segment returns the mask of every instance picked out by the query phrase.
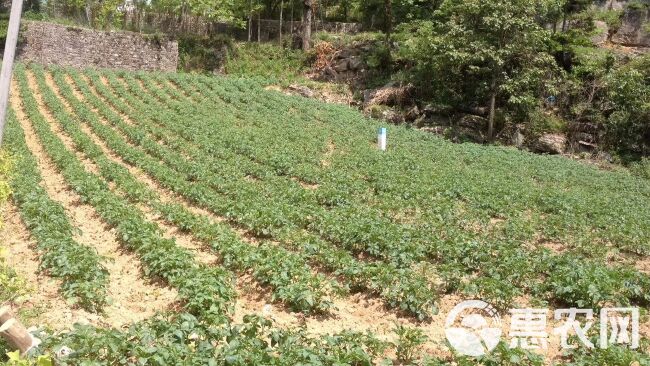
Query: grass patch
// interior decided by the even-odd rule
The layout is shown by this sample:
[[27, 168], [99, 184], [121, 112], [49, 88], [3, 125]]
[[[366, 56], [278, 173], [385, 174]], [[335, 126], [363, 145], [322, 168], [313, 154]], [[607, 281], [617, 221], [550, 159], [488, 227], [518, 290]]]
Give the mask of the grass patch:
[[281, 84], [288, 84], [305, 78], [301, 75], [308, 70], [308, 58], [306, 54], [299, 50], [286, 49], [274, 44], [242, 43], [237, 43], [235, 49], [235, 54], [227, 59], [225, 66], [225, 72], [231, 75], [238, 76], [259, 78], [260, 77], [276, 81]]

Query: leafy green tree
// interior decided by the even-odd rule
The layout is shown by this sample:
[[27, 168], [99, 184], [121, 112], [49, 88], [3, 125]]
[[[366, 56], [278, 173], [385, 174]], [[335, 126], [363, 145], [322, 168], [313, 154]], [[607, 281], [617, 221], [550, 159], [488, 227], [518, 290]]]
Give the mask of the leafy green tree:
[[434, 14], [433, 20], [414, 22], [402, 27], [399, 38], [402, 42], [401, 57], [404, 62], [412, 64], [415, 74], [413, 78], [425, 87], [433, 85], [434, 96], [455, 108], [470, 103], [489, 106], [488, 135], [491, 139], [494, 135], [495, 114], [503, 101], [515, 110], [526, 112], [536, 104], [541, 90], [545, 90], [545, 80], [549, 80], [555, 71], [553, 60], [545, 51], [550, 34], [537, 21], [537, 15], [548, 7], [548, 2], [524, 0], [445, 0]]
[[386, 0], [367, 0], [365, 1], [360, 1], [358, 7], [360, 20], [367, 26], [374, 29], [387, 30], [391, 24], [398, 24], [411, 21], [430, 18], [441, 2], [441, 0], [392, 0], [390, 6], [387, 6]]
[[587, 123], [597, 128], [600, 132], [594, 136], [603, 147], [633, 157], [634, 155], [650, 153], [650, 56], [638, 57], [628, 60], [607, 49], [592, 47], [574, 47], [573, 66], [563, 85], [560, 113], [568, 120], [578, 123]]
[[183, 16], [184, 15], [199, 15], [207, 18], [211, 20], [234, 22], [240, 21], [240, 19], [247, 11], [249, 6], [248, 1], [236, 0], [154, 0], [151, 4], [154, 9]]

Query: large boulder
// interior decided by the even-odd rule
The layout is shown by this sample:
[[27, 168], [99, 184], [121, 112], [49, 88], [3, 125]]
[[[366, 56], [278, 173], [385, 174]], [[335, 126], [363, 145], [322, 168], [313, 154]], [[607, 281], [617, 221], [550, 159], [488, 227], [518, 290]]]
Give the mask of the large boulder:
[[520, 129], [517, 129], [514, 133], [511, 138], [511, 143], [518, 148], [522, 148], [524, 146], [525, 142], [525, 136], [521, 131]]
[[458, 122], [458, 126], [464, 128], [482, 131], [487, 129], [488, 121], [486, 118], [480, 116], [474, 115], [465, 115], [460, 118]]
[[337, 55], [337, 58], [342, 59], [350, 58], [359, 55], [359, 50], [354, 48], [347, 48], [340, 50]]
[[596, 29], [591, 39], [594, 44], [599, 45], [603, 45], [608, 41], [609, 37], [609, 31], [610, 33], [609, 27], [606, 22], [602, 21], [595, 21], [594, 24]]
[[382, 119], [383, 119], [393, 124], [400, 124], [405, 122], [404, 117], [404, 116], [401, 112], [396, 110], [392, 108], [385, 110], [382, 114]]
[[337, 73], [341, 73], [345, 72], [349, 70], [349, 60], [347, 59], [343, 59], [338, 61], [337, 61], [333, 68]]
[[384, 120], [391, 123], [396, 124], [400, 124], [405, 122], [404, 118], [404, 114], [400, 111], [388, 106], [382, 105], [374, 105], [366, 110], [366, 113], [373, 118], [378, 119]]
[[405, 116], [406, 120], [411, 121], [415, 121], [424, 116], [420, 111], [417, 105], [414, 105], [414, 106], [406, 111]]
[[357, 71], [361, 69], [365, 68], [365, 64], [361, 58], [356, 56], [348, 59], [348, 67], [350, 71]]
[[612, 42], [623, 45], [633, 47], [650, 47], [650, 33], [648, 30], [647, 26], [650, 21], [650, 10], [646, 7], [641, 7], [637, 8], [628, 6], [623, 17], [621, 26], [612, 38]]
[[551, 133], [553, 134], [545, 134], [539, 137], [535, 144], [534, 149], [538, 152], [542, 153], [555, 154], [562, 154], [566, 151], [567, 141], [567, 137], [563, 134]]

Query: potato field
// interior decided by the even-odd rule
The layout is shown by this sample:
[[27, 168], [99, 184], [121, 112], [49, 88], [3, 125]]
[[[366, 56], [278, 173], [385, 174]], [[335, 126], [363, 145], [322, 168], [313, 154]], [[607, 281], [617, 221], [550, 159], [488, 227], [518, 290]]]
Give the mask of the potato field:
[[[12, 159], [11, 198], [1, 240], [9, 261], [34, 287], [33, 293], [12, 303], [35, 314], [25, 324], [38, 326], [43, 343], [38, 351], [56, 358], [56, 364], [227, 365], [370, 365], [389, 364], [455, 365], [629, 364], [646, 365], [650, 324], [646, 316], [650, 294], [650, 182], [620, 169], [607, 170], [561, 157], [532, 155], [513, 148], [452, 143], [412, 128], [382, 125], [347, 106], [328, 104], [271, 90], [264, 81], [200, 75], [86, 70], [19, 65], [14, 74], [5, 146]], [[619, 346], [606, 349], [534, 352], [508, 348], [507, 338], [489, 355], [478, 359], [455, 354], [445, 341], [444, 318], [457, 303], [478, 298], [493, 305], [506, 320], [510, 308], [567, 308], [640, 307], [642, 346], [634, 350]], [[377, 150], [377, 128], [388, 127], [388, 149]]]

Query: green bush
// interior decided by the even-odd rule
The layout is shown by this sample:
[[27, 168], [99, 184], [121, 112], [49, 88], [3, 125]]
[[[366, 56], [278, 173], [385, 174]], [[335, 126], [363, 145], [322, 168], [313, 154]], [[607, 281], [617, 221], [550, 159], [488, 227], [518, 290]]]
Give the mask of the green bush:
[[549, 114], [541, 110], [537, 110], [530, 114], [529, 120], [527, 124], [527, 128], [530, 135], [537, 136], [547, 133], [560, 133], [566, 131], [567, 124], [565, 120], [553, 114]]
[[270, 78], [288, 82], [298, 79], [307, 69], [307, 61], [308, 57], [304, 52], [297, 50], [286, 49], [274, 44], [238, 43], [236, 49], [236, 53], [231, 55], [227, 60], [225, 66], [225, 73], [237, 76]]
[[597, 12], [595, 18], [602, 21], [606, 23], [610, 30], [610, 32], [616, 32], [621, 27], [622, 23], [623, 11], [619, 10], [606, 10]]
[[233, 51], [234, 47], [233, 41], [229, 36], [223, 35], [217, 35], [210, 37], [206, 37], [188, 34], [178, 37], [179, 53], [179, 68], [186, 71], [211, 72], [220, 69]]
[[630, 169], [633, 174], [646, 179], [650, 179], [650, 158], [643, 158], [643, 159], [630, 165]]
[[627, 4], [626, 8], [632, 10], [645, 10], [649, 8], [650, 6], [648, 2], [641, 0], [634, 0]]

